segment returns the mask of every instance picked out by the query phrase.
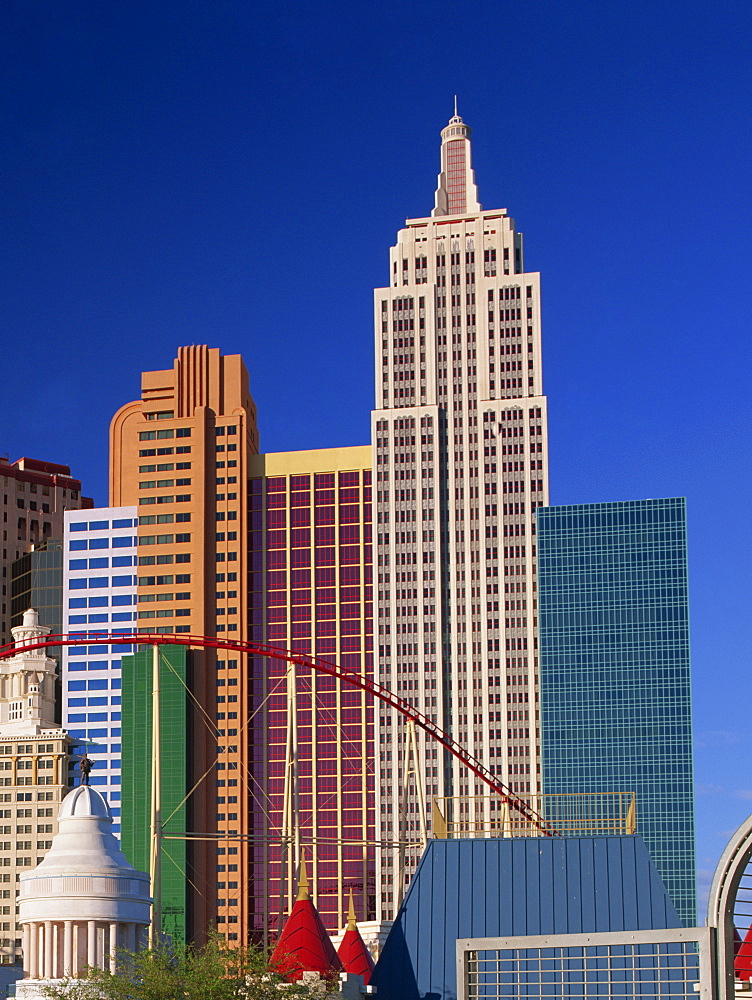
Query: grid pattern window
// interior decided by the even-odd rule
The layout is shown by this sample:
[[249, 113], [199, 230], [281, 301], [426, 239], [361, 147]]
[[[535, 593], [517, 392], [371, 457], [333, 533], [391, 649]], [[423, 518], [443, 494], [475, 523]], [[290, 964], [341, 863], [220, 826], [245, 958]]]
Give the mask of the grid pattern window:
[[63, 698], [63, 725], [78, 744], [73, 753], [69, 778], [71, 785], [80, 782], [79, 760], [85, 749], [93, 764], [89, 781], [107, 799], [113, 813], [115, 834], [120, 832], [121, 789], [121, 656], [134, 650], [126, 639], [136, 628], [137, 546], [138, 509], [134, 507], [116, 507], [66, 513], [63, 559], [63, 604], [64, 630], [69, 633], [98, 635], [109, 632], [122, 633], [125, 641], [108, 645], [64, 647], [62, 676]]
[[709, 928], [699, 928], [685, 931], [640, 931], [583, 935], [559, 935], [548, 938], [524, 937], [500, 940], [457, 941], [459, 1000], [501, 1000], [505, 998], [526, 998], [536, 1000], [551, 997], [584, 1000], [589, 998], [640, 997], [663, 1000], [712, 995], [713, 972]]
[[[255, 902], [257, 928], [276, 934], [295, 896], [295, 852], [279, 850], [287, 796], [293, 796], [299, 810], [300, 837], [309, 854], [317, 907], [329, 931], [340, 929], [348, 892], [352, 889], [359, 920], [375, 916], [374, 838], [373, 707], [368, 695], [356, 688], [305, 668], [289, 672], [286, 662], [263, 658], [254, 663], [253, 707], [258, 709], [263, 735], [253, 749], [253, 770], [264, 794], [264, 834], [255, 849], [256, 884], [264, 895]], [[322, 657], [372, 677], [371, 470], [358, 470], [261, 477], [250, 481], [251, 559], [252, 563], [250, 596], [253, 640]], [[231, 691], [218, 692], [218, 718], [232, 725]], [[293, 788], [285, 778], [290, 738], [295, 740], [297, 764]]]
[[542, 770], [544, 793], [635, 792], [638, 833], [642, 835], [682, 920], [691, 925], [696, 918], [691, 706], [685, 501], [681, 498], [557, 507], [537, 511], [540, 617]]

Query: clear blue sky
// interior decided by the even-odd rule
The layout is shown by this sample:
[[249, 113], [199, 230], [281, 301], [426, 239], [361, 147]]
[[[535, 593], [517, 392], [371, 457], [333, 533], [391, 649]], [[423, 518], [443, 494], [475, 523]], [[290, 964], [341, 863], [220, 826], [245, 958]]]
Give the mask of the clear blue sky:
[[712, 869], [728, 834], [752, 809], [750, 697], [750, 362], [752, 10], [748, 2], [622, 2], [614, 0], [419, 3], [147, 0], [5, 0], [0, 33], [4, 103], [0, 192], [4, 241], [0, 290], [3, 388], [0, 451], [68, 463], [98, 504], [107, 503], [107, 428], [114, 409], [139, 394], [139, 371], [170, 366], [178, 344], [205, 343], [246, 357], [266, 451], [367, 443], [372, 400], [371, 288], [387, 281], [388, 247], [404, 218], [429, 213], [438, 165], [439, 136], [458, 93], [460, 112], [474, 129], [475, 168], [484, 207], [507, 207], [526, 236], [526, 267], [542, 271], [545, 387], [550, 399], [552, 503], [685, 495], [689, 506], [697, 752], [699, 869]]

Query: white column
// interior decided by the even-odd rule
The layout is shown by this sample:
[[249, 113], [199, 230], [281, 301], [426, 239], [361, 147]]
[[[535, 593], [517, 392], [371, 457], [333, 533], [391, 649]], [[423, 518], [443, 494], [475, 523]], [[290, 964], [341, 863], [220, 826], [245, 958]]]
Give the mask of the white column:
[[23, 961], [23, 978], [30, 978], [30, 945], [31, 937], [29, 924], [23, 924], [23, 941], [22, 945]]
[[95, 921], [89, 920], [88, 925], [87, 964], [92, 967], [98, 966], [97, 957], [97, 929]]
[[36, 926], [37, 936], [37, 951], [36, 974], [35, 978], [39, 979], [44, 978], [43, 966], [44, 954], [44, 926], [41, 922]]
[[117, 949], [119, 944], [118, 939], [118, 923], [110, 923], [109, 928], [109, 960], [110, 972], [115, 973], [116, 971], [116, 963]]
[[51, 921], [44, 921], [44, 955], [43, 978], [54, 978], [53, 959], [53, 951], [54, 941]]
[[73, 925], [71, 920], [66, 920], [64, 924], [63, 963], [63, 968], [62, 973], [64, 977], [70, 977], [73, 973]]
[[137, 948], [137, 925], [134, 923], [127, 923], [125, 926], [125, 939], [124, 948], [130, 952], [135, 952]]
[[28, 930], [28, 952], [26, 961], [28, 972], [27, 971], [28, 978], [34, 979], [38, 978], [37, 974], [38, 960], [38, 929], [35, 923], [25, 925]]
[[82, 970], [81, 951], [84, 946], [84, 942], [83, 938], [84, 932], [84, 924], [81, 922], [76, 922], [73, 926], [73, 945], [72, 966], [71, 975], [76, 979]]
[[62, 955], [61, 951], [62, 947], [62, 928], [59, 922], [55, 922], [52, 927], [53, 937], [53, 960], [52, 979], [58, 979], [62, 977]]

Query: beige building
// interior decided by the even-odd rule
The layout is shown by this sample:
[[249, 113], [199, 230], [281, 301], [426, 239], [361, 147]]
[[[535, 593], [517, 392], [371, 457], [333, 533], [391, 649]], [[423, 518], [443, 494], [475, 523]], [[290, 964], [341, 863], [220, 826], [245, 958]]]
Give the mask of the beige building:
[[0, 965], [20, 962], [22, 937], [18, 917], [17, 899], [19, 875], [41, 863], [57, 829], [57, 818], [59, 807], [68, 790], [67, 764], [70, 739], [54, 722], [54, 700], [57, 666], [43, 648], [24, 652], [24, 645], [49, 634], [50, 629], [39, 625], [36, 611], [28, 610], [24, 615], [23, 624], [12, 629], [17, 652], [11, 657], [0, 660], [0, 835]]
[[[474, 179], [469, 128], [456, 113], [442, 133], [441, 170], [432, 216], [407, 220], [390, 252], [389, 285], [375, 290], [376, 406], [372, 419], [376, 605], [374, 645], [376, 679], [420, 709], [524, 798], [539, 791], [536, 635], [535, 510], [548, 502], [546, 399], [542, 394], [539, 274], [524, 271], [523, 242], [506, 210], [481, 211]], [[376, 812], [381, 842], [416, 841], [404, 858], [396, 848], [381, 851], [379, 877], [380, 918], [391, 919], [421, 852], [420, 806], [414, 787], [402, 805], [405, 740], [403, 721], [396, 712], [378, 707], [376, 753], [379, 771]], [[417, 772], [423, 777], [426, 799], [484, 795], [486, 788], [436, 744], [419, 737]], [[496, 802], [456, 803], [468, 820], [489, 821]]]
[[44, 540], [51, 538], [63, 539], [63, 511], [93, 507], [93, 500], [81, 496], [81, 482], [71, 476], [69, 466], [26, 458], [22, 458], [11, 464], [0, 455], [0, 476], [2, 480], [2, 547], [0, 551], [0, 647], [10, 642], [11, 608], [11, 564], [22, 555]]

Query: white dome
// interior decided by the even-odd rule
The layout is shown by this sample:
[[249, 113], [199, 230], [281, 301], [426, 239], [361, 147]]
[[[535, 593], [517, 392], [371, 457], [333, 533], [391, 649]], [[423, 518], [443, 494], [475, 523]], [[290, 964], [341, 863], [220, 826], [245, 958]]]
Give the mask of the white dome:
[[89, 786], [78, 786], [67, 794], [59, 808], [58, 820], [69, 818], [94, 817], [112, 822], [112, 814], [106, 800], [95, 790]]
[[36, 868], [20, 875], [19, 908], [20, 922], [68, 917], [133, 921], [148, 924], [149, 890], [149, 875], [136, 870], [128, 861], [112, 831], [112, 816], [106, 801], [95, 789], [88, 786], [79, 786], [70, 792], [62, 802], [58, 815], [59, 829], [46, 856]]

